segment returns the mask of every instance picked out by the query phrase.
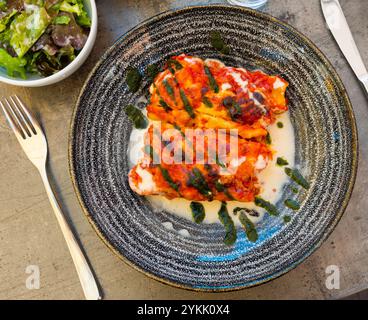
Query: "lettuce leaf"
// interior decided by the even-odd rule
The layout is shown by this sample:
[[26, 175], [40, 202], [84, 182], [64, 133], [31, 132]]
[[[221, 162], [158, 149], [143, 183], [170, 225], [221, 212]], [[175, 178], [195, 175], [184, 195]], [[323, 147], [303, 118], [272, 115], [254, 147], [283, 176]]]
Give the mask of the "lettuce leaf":
[[42, 7], [46, 6], [45, 5], [45, 0], [24, 0], [24, 3], [27, 4], [34, 5]]
[[5, 0], [0, 0], [0, 10], [2, 11], [6, 11], [7, 9], [7, 1]]
[[47, 13], [46, 9], [42, 7], [34, 6], [31, 11], [25, 11], [20, 14], [14, 19], [10, 25], [11, 36], [10, 40], [10, 44], [18, 56], [19, 57], [23, 57], [45, 31], [51, 20], [51, 19]]
[[28, 61], [26, 69], [29, 72], [37, 72], [45, 76], [51, 75], [61, 70], [66, 67], [69, 63], [75, 59], [75, 52], [73, 47], [69, 45], [59, 49], [59, 51], [55, 54], [50, 54], [45, 48], [36, 52], [29, 51], [25, 56]]
[[26, 72], [25, 67], [27, 63], [27, 59], [23, 58], [16, 57], [12, 57], [5, 49], [1, 48], [0, 49], [0, 66], [5, 68], [7, 70], [7, 74], [10, 76], [15, 77], [18, 73], [24, 80], [26, 77]]
[[52, 39], [55, 44], [60, 47], [64, 47], [68, 45], [72, 46], [77, 50], [81, 50], [84, 46], [87, 40], [88, 36], [87, 32], [77, 23], [73, 14], [65, 12], [60, 12], [59, 15], [65, 15], [69, 17], [70, 21], [68, 25], [53, 25], [52, 32]]
[[0, 32], [4, 31], [9, 23], [13, 16], [17, 14], [17, 10], [15, 9], [14, 9], [8, 13], [0, 19]]
[[76, 20], [78, 24], [84, 27], [90, 27], [91, 25], [91, 21], [84, 7], [83, 1], [81, 0], [64, 0], [60, 5], [59, 9], [62, 11], [66, 12], [73, 13], [77, 16]]
[[7, 46], [9, 44], [10, 40], [10, 30], [8, 29], [0, 33], [0, 46]]
[[69, 24], [70, 20], [71, 20], [70, 17], [66, 16], [59, 15], [57, 16], [53, 19], [53, 24], [58, 24], [65, 25]]
[[90, 27], [91, 25], [91, 20], [89, 16], [84, 7], [83, 2], [82, 0], [77, 0], [78, 3], [81, 8], [81, 14], [77, 17], [76, 21], [77, 19], [78, 24], [84, 27]]

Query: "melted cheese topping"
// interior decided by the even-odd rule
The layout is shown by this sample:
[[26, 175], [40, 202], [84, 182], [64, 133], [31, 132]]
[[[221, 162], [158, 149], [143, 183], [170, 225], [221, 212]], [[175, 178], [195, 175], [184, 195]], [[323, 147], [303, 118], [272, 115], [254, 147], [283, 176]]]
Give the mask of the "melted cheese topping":
[[[210, 190], [216, 199], [227, 201], [228, 210], [238, 224], [238, 218], [232, 214], [236, 207], [256, 209], [260, 217], [249, 217], [255, 222], [262, 218], [263, 210], [256, 207], [253, 202], [245, 202], [253, 200], [255, 195], [259, 195], [272, 203], [276, 203], [280, 199], [283, 187], [288, 180], [283, 168], [276, 165], [277, 157], [283, 157], [288, 161], [290, 166], [294, 166], [294, 134], [289, 115], [284, 94], [288, 83], [279, 77], [266, 75], [260, 71], [250, 72], [244, 69], [227, 67], [221, 62], [213, 59], [202, 60], [198, 58], [182, 55], [174, 58], [185, 66], [173, 72], [165, 70], [158, 75], [150, 89], [151, 96], [147, 111], [151, 124], [156, 121], [161, 121], [164, 128], [169, 129], [175, 125], [181, 130], [187, 127], [206, 129], [237, 129], [240, 139], [239, 146], [239, 158], [233, 159], [226, 165], [216, 164], [218, 176], [211, 175], [202, 168], [202, 173], [214, 189], [214, 179], [217, 179], [231, 191], [231, 197], [223, 191]], [[149, 166], [142, 157], [143, 140], [145, 135], [153, 137], [153, 130], [150, 125], [146, 130], [133, 130], [129, 147], [129, 160], [133, 168], [130, 174], [130, 182], [132, 189], [140, 194], [145, 195], [157, 210], [165, 210], [186, 218], [191, 219], [190, 201], [201, 201], [205, 208], [206, 213], [205, 223], [218, 222], [218, 211], [221, 205], [220, 201], [202, 201], [208, 199], [191, 185], [187, 183], [192, 167], [185, 164], [171, 166], [162, 164], [172, 179], [170, 184], [157, 166]], [[224, 98], [231, 98], [241, 107], [241, 114], [232, 114], [233, 110], [225, 102]], [[214, 90], [205, 67], [210, 69], [212, 76], [218, 84], [219, 91]], [[195, 115], [191, 118], [182, 96], [183, 91]], [[267, 130], [273, 139], [271, 147], [266, 145]], [[277, 128], [276, 121], [283, 121], [283, 128]], [[213, 105], [209, 107], [203, 100], [205, 96]], [[173, 181], [178, 182], [179, 190], [172, 186]], [[234, 197], [244, 202], [228, 201]], [[163, 108], [162, 101], [168, 106]]]
[[[272, 138], [272, 147], [275, 152], [273, 160], [269, 161], [265, 169], [258, 174], [259, 181], [262, 188], [260, 196], [272, 203], [277, 203], [282, 197], [283, 188], [290, 182], [283, 170], [285, 169], [276, 165], [277, 157], [282, 157], [289, 162], [289, 166], [293, 167], [295, 160], [295, 139], [294, 130], [290, 118], [289, 111], [279, 116], [277, 120], [282, 122], [284, 126], [281, 130], [275, 123], [269, 127], [269, 131]], [[162, 196], [146, 196], [157, 212], [163, 210], [192, 221], [192, 215], [190, 207], [191, 201], [180, 198], [170, 200]], [[238, 217], [233, 214], [233, 210], [238, 207], [256, 210], [260, 215], [257, 217], [248, 216], [255, 224], [262, 219], [264, 214], [264, 210], [258, 207], [252, 202], [227, 201], [227, 205], [229, 214], [237, 225], [240, 225]], [[204, 223], [214, 223], [218, 222], [218, 212], [221, 206], [221, 202], [217, 201], [204, 201], [200, 202], [205, 206], [206, 215]], [[130, 144], [138, 147], [143, 147], [143, 137], [146, 130], [133, 129]], [[129, 148], [129, 159], [137, 161], [130, 164], [132, 166], [138, 163], [139, 157], [137, 159], [134, 148]], [[142, 137], [138, 142], [137, 137]], [[234, 166], [238, 163], [233, 162]], [[243, 159], [239, 158], [239, 162]]]

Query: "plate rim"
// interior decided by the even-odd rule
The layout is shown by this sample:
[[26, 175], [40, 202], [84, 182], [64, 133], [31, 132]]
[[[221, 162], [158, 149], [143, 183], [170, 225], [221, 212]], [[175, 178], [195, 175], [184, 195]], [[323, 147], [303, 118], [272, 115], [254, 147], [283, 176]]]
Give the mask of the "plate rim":
[[[211, 293], [232, 292], [258, 286], [279, 278], [294, 269], [301, 264], [321, 247], [321, 246], [330, 236], [340, 221], [350, 201], [356, 180], [359, 162], [359, 140], [355, 115], [353, 107], [345, 86], [339, 74], [328, 58], [317, 46], [314, 42], [294, 27], [287, 23], [267, 13], [248, 8], [226, 4], [210, 4], [208, 5], [193, 5], [170, 9], [152, 16], [142, 21], [118, 37], [105, 51], [88, 74], [81, 88], [71, 116], [68, 137], [68, 159], [69, 175], [80, 206], [84, 214], [92, 227], [98, 236], [107, 247], [109, 249], [126, 264], [149, 278], [172, 287], [196, 292]], [[340, 88], [352, 126], [352, 172], [347, 192], [332, 224], [326, 230], [319, 241], [315, 244], [302, 256], [297, 260], [292, 263], [286, 268], [262, 279], [232, 288], [200, 288], [182, 284], [155, 275], [145, 270], [130, 260], [117, 250], [102, 233], [94, 221], [85, 204], [77, 184], [76, 176], [73, 164], [74, 160], [73, 152], [76, 114], [79, 109], [81, 98], [88, 84], [98, 68], [101, 66], [108, 56], [115, 48], [118, 43], [145, 25], [161, 19], [172, 14], [180, 14], [194, 9], [207, 9], [210, 8], [217, 8], [227, 10], [237, 10], [246, 14], [250, 13], [258, 17], [267, 19], [273, 22], [281, 25], [285, 28], [296, 34], [309, 46], [313, 49], [315, 54], [319, 57], [334, 77], [337, 84]]]

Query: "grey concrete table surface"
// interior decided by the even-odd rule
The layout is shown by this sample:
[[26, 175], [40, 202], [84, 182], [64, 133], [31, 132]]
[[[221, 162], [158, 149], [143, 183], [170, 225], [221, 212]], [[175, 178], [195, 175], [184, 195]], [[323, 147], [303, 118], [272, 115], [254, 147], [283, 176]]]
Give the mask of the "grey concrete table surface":
[[[368, 186], [368, 136], [368, 103], [357, 81], [326, 27], [321, 11], [319, 0], [270, 0], [265, 11], [293, 25], [314, 41], [335, 66], [343, 81], [351, 98], [357, 119], [360, 139], [360, 162], [356, 185], [348, 209], [336, 229], [323, 246], [302, 264], [284, 276], [264, 285], [236, 292], [215, 294], [191, 292], [170, 287], [150, 279], [126, 265], [103, 244], [95, 233], [80, 209], [69, 177], [67, 155], [68, 131], [72, 110], [81, 87], [89, 72], [102, 54], [114, 41], [117, 37], [148, 17], [169, 9], [193, 4], [214, 3], [218, 1], [123, 0], [98, 0], [99, 27], [97, 41], [92, 53], [83, 67], [69, 78], [58, 84], [49, 87], [28, 89], [0, 84], [0, 97], [18, 93], [41, 119], [49, 142], [50, 155], [49, 160], [51, 171], [58, 194], [88, 256], [107, 299], [326, 299], [340, 298], [368, 288], [368, 198], [365, 193]], [[1, 114], [0, 119], [0, 299], [83, 299], [83, 294], [72, 261], [37, 172], [26, 158]], [[368, 21], [365, 14], [368, 10], [368, 0], [340, 0], [341, 4], [364, 59], [368, 65]], [[340, 270], [341, 281], [339, 290], [328, 290], [325, 285], [326, 269], [329, 265], [337, 265]], [[40, 288], [36, 290], [26, 289], [26, 268], [30, 265], [37, 265], [40, 269]]]

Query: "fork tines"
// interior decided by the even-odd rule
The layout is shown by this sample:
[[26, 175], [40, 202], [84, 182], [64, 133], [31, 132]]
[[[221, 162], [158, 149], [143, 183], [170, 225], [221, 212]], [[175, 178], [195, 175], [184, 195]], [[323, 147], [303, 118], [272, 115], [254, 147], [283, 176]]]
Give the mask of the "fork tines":
[[5, 116], [11, 128], [13, 129], [14, 133], [20, 135], [24, 139], [33, 135], [37, 135], [37, 130], [33, 124], [35, 122], [32, 116], [20, 99], [15, 95], [8, 98], [3, 98], [0, 100], [0, 104], [3, 110]]

